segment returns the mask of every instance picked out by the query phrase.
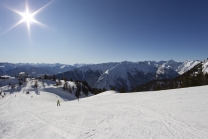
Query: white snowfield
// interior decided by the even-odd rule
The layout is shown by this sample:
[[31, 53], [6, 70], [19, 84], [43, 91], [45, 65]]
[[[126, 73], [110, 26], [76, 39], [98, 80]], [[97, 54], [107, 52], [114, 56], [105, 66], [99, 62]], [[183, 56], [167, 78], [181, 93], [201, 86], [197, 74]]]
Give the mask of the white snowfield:
[[[39, 88], [40, 94], [37, 93], [37, 90], [31, 87], [32, 83], [30, 82], [26, 85], [24, 85], [22, 89], [11, 94], [8, 91], [4, 98], [0, 98], [0, 138], [3, 139], [186, 139], [208, 139], [208, 86], [197, 87], [181, 89], [176, 89], [167, 91], [144, 92], [120, 94], [113, 91], [109, 91], [93, 96], [76, 100], [74, 96], [66, 92], [64, 92], [59, 88], [54, 87], [48, 82], [43, 86]], [[57, 102], [58, 98], [61, 102], [61, 106], [57, 106]], [[24, 94], [26, 91], [30, 91], [29, 95]], [[40, 81], [38, 85], [42, 85]]]

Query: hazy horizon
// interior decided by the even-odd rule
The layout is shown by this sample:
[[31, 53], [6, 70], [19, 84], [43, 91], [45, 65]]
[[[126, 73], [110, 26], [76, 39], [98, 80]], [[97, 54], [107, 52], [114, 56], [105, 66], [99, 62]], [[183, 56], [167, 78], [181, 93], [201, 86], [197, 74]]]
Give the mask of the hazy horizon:
[[[111, 61], [107, 62], [95, 63], [71, 63], [73, 64], [62, 63], [58, 62], [60, 63], [55, 62], [57, 63], [49, 63], [43, 62], [35, 63], [21, 62], [3, 62], [1, 61], [0, 63], [5, 63], [20, 64], [59, 64], [72, 65], [76, 65], [76, 64], [80, 65], [84, 64], [89, 65], [97, 64], [110, 63], [115, 63], [130, 62], [134, 62], [132, 63], [140, 62], [144, 62], [148, 61], [152, 62], [155, 61], [153, 62], [167, 61], [174, 60], [172, 61], [178, 62], [191, 61], [195, 61], [193, 60], [187, 60], [181, 61], [177, 61], [173, 59], [169, 59], [171, 60], [158, 60], [160, 61], [151, 60], [137, 61], [130, 61], [126, 60], [122, 61]], [[200, 61], [204, 61], [202, 60], [197, 60]]]

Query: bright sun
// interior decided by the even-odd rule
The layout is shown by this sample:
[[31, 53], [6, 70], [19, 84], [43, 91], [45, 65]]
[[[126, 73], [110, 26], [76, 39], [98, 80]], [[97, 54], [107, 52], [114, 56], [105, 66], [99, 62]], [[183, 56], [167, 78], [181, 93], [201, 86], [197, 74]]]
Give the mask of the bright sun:
[[50, 2], [45, 5], [34, 12], [32, 14], [29, 10], [29, 8], [26, 2], [26, 7], [25, 12], [21, 12], [14, 9], [10, 8], [7, 7], [7, 8], [20, 15], [22, 19], [20, 20], [14, 25], [6, 31], [4, 32], [7, 32], [20, 24], [24, 22], [27, 24], [28, 33], [30, 34], [30, 25], [31, 23], [35, 23], [44, 27], [46, 27], [46, 26], [35, 19], [34, 16], [38, 14], [39, 13], [54, 1], [55, 0], [51, 0]]
[[26, 12], [21, 14], [22, 16], [23, 21], [27, 22], [28, 23], [35, 22], [35, 20], [32, 13], [31, 15], [28, 10], [27, 12], [26, 10]]
[[38, 23], [39, 22], [35, 20], [34, 17], [35, 13], [30, 13], [27, 5], [26, 8], [26, 12], [24, 13], [20, 13], [20, 12], [18, 13], [22, 16], [22, 20], [19, 22], [26, 22], [27, 24], [27, 26], [29, 34], [30, 34], [30, 25], [33, 21], [34, 22]]

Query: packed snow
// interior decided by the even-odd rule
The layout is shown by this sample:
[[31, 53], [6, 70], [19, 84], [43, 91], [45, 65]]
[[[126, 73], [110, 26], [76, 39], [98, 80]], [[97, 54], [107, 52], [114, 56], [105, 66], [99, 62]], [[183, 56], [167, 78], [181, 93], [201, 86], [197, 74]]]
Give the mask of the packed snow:
[[[53, 86], [53, 81], [46, 81], [45, 83], [39, 82], [39, 89], [33, 88], [34, 81], [29, 81], [28, 83], [16, 88], [13, 92], [5, 86], [3, 91], [7, 94], [2, 98], [0, 98], [0, 139], [7, 139], [75, 139], [127, 139], [143, 138], [166, 139], [170, 138], [175, 139], [183, 138], [196, 139], [201, 138], [206, 139], [208, 136], [208, 86], [194, 87], [190, 88], [178, 89], [150, 92], [127, 93], [123, 94], [112, 91], [108, 91], [91, 97], [83, 98], [78, 101], [72, 94], [65, 92], [60, 88]], [[57, 100], [61, 101], [61, 106], [57, 106]], [[26, 95], [26, 94], [29, 90], [30, 94]]]

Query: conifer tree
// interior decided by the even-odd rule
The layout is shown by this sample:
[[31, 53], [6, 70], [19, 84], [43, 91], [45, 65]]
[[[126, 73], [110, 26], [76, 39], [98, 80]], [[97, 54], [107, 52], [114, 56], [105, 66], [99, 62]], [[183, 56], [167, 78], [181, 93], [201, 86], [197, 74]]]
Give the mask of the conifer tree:
[[82, 86], [82, 91], [87, 97], [88, 95], [88, 90], [83, 84]]
[[77, 83], [77, 88], [75, 94], [75, 95], [78, 99], [80, 97], [81, 87], [79, 83]]
[[44, 79], [47, 79], [48, 78], [46, 74], [44, 74]]
[[67, 82], [65, 82], [63, 86], [63, 90], [66, 90], [67, 88]]
[[115, 90], [115, 87], [114, 86], [110, 86], [111, 90]]
[[205, 79], [205, 85], [208, 85], [208, 73], [205, 73], [204, 77]]
[[124, 86], [121, 86], [120, 91], [120, 93], [125, 93], [125, 89]]
[[98, 89], [98, 93], [101, 93], [102, 91], [102, 89]]
[[107, 90], [104, 88], [103, 87], [102, 92], [105, 92]]
[[61, 80], [58, 80], [58, 85], [61, 85]]
[[21, 87], [22, 84], [19, 80], [19, 86]]
[[95, 96], [97, 94], [99, 94], [99, 90], [96, 88], [94, 88], [94, 92]]
[[69, 92], [72, 93], [72, 90], [70, 84], [68, 87]]
[[36, 89], [38, 86], [38, 84], [36, 80], [34, 86]]
[[53, 81], [56, 81], [56, 78], [54, 74], [53, 77]]

